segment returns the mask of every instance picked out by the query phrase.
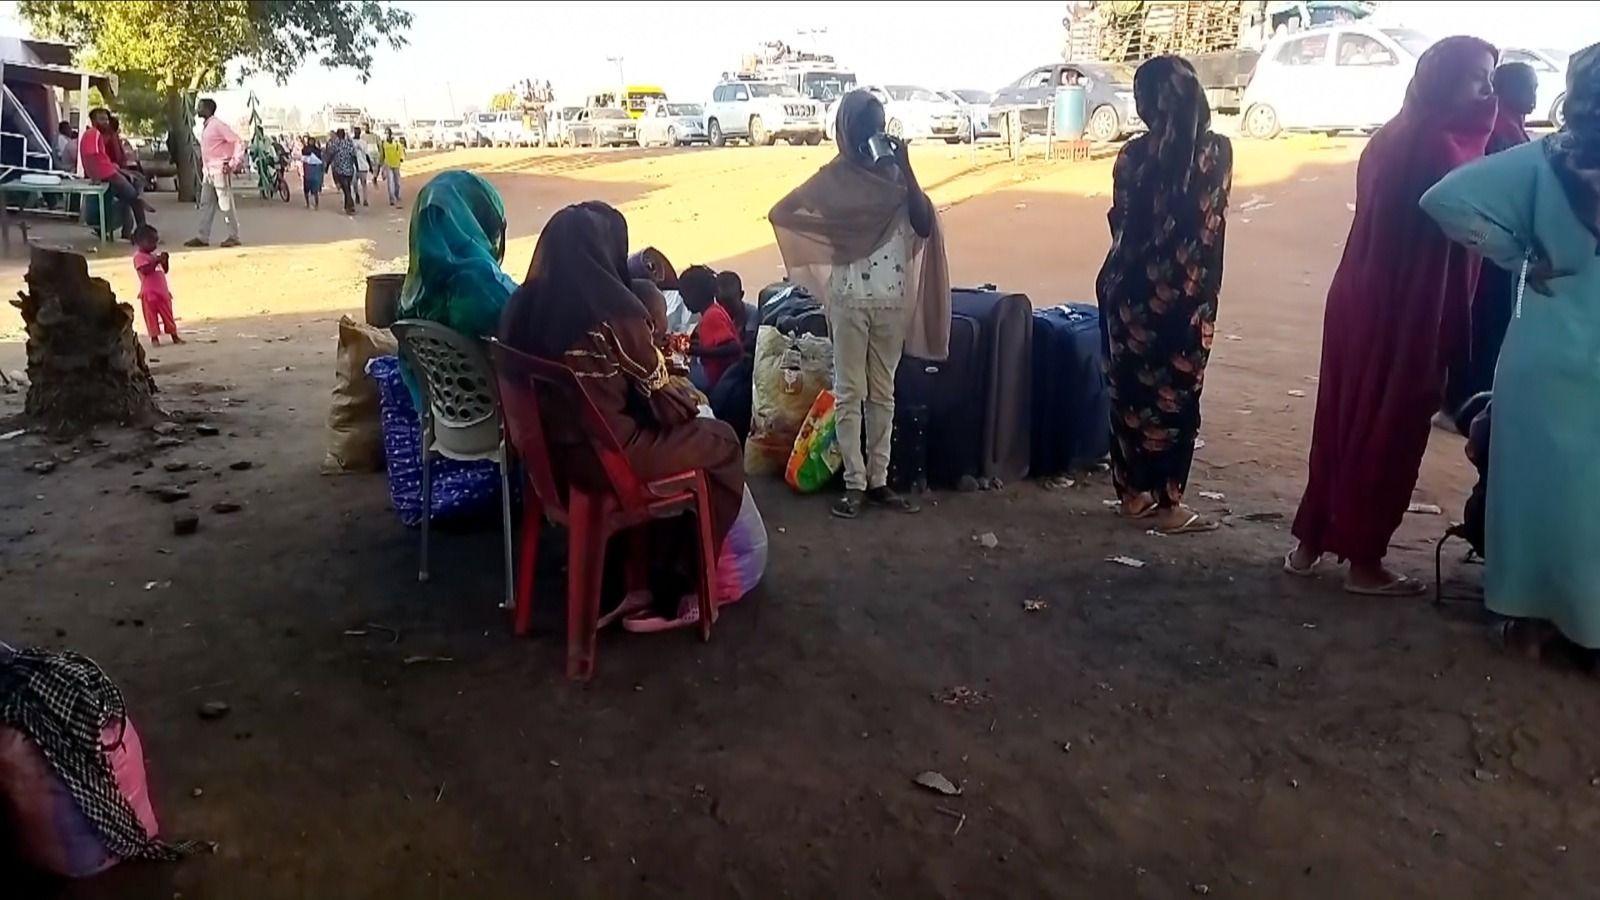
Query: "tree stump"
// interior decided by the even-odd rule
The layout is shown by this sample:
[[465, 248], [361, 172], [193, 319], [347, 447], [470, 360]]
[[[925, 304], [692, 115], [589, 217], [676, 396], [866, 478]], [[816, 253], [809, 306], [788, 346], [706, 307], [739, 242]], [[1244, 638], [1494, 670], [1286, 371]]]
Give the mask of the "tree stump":
[[84, 255], [34, 245], [25, 279], [29, 289], [11, 303], [19, 309], [26, 329], [27, 372], [30, 382], [23, 414], [56, 435], [77, 433], [102, 424], [140, 424], [161, 414], [152, 397], [157, 388], [134, 330], [134, 310], [130, 304], [118, 302], [107, 281], [89, 276]]

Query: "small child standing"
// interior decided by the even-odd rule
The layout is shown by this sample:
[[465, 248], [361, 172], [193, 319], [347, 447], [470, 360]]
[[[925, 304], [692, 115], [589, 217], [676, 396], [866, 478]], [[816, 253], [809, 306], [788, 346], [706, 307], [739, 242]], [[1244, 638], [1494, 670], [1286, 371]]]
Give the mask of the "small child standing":
[[133, 234], [133, 242], [137, 249], [132, 260], [140, 281], [139, 297], [146, 326], [152, 345], [160, 345], [159, 336], [164, 327], [175, 345], [183, 342], [178, 333], [173, 314], [172, 297], [166, 275], [170, 268], [169, 254], [164, 251], [157, 252], [159, 234], [154, 227], [147, 224], [137, 228]]

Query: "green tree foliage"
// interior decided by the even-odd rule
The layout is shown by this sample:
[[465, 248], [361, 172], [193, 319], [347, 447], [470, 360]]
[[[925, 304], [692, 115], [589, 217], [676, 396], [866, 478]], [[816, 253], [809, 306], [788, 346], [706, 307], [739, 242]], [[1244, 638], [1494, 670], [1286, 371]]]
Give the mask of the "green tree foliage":
[[117, 73], [126, 82], [147, 84], [159, 95], [169, 133], [168, 143], [179, 170], [180, 196], [192, 188], [194, 167], [190, 136], [193, 94], [223, 87], [230, 63], [239, 65], [241, 77], [263, 73], [282, 83], [309, 57], [330, 68], [354, 68], [364, 82], [369, 75], [374, 51], [381, 41], [396, 49], [405, 45], [412, 14], [377, 0], [34, 0], [20, 0], [19, 13], [39, 34], [89, 47], [95, 64]]
[[519, 101], [517, 95], [510, 90], [494, 94], [491, 98], [489, 106], [490, 111], [503, 111], [514, 110], [519, 107]]

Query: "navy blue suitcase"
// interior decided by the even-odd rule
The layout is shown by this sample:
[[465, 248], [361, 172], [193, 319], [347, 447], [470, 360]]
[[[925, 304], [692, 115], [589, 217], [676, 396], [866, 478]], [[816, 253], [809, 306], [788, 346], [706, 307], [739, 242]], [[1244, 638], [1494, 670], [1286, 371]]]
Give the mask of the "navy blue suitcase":
[[1097, 306], [1085, 304], [1071, 304], [1036, 311], [1033, 315], [1032, 475], [1045, 478], [1100, 461], [1110, 453], [1110, 402], [1103, 369], [1103, 339]]
[[977, 319], [982, 325], [982, 352], [985, 356], [982, 423], [982, 445], [977, 475], [982, 478], [1013, 482], [1027, 477], [1030, 471], [1032, 416], [1032, 387], [1033, 305], [1025, 294], [998, 291], [992, 284], [976, 289], [952, 290], [952, 312]]
[[957, 313], [952, 316], [949, 355], [943, 362], [903, 356], [895, 375], [896, 430], [901, 433], [891, 452], [891, 484], [898, 490], [917, 490], [929, 484], [952, 485], [963, 476], [978, 476], [982, 465], [987, 365], [982, 342], [983, 324], [974, 317]]

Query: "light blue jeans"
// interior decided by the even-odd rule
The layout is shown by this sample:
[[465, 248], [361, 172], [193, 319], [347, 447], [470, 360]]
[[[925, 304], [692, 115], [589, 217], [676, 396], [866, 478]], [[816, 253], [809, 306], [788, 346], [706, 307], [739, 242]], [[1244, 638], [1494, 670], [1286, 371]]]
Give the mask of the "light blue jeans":
[[391, 204], [398, 204], [400, 201], [400, 173], [397, 168], [391, 166], [384, 169], [388, 187], [388, 199]]

